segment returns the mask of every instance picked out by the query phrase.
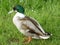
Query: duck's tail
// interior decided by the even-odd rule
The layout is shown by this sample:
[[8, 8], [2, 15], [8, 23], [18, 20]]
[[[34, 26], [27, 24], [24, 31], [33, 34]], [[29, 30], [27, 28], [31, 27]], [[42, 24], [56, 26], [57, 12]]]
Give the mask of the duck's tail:
[[39, 36], [41, 39], [49, 39], [52, 35], [53, 34], [49, 34], [49, 36], [47, 32], [47, 35]]
[[49, 39], [51, 37], [49, 36], [39, 36], [41, 40], [42, 39]]

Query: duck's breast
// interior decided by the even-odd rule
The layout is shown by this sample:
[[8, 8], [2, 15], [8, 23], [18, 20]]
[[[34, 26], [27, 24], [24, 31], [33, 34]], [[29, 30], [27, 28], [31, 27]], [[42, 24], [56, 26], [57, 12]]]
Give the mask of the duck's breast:
[[18, 17], [19, 16], [14, 16], [13, 18], [13, 22], [15, 26], [19, 29], [21, 28], [21, 22]]

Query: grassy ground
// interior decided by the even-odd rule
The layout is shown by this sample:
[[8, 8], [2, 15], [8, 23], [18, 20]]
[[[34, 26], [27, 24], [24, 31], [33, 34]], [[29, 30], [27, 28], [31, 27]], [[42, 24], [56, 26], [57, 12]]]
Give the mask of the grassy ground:
[[8, 15], [8, 11], [10, 11], [14, 5], [20, 4], [21, 5], [25, 8], [25, 14], [36, 19], [41, 25], [45, 31], [52, 33], [53, 35], [50, 39], [46, 40], [31, 40], [33, 41], [29, 44], [27, 45], [60, 45], [60, 20], [59, 22], [60, 18], [60, 0], [0, 0], [0, 45], [23, 45], [22, 42], [24, 37], [17, 29], [14, 25], [12, 21], [12, 19], [15, 13], [13, 13], [10, 15]]

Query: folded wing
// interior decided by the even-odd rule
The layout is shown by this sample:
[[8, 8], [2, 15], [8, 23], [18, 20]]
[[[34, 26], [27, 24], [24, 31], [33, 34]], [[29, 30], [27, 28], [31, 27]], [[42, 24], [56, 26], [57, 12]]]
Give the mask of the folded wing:
[[37, 22], [37, 21], [27, 16], [23, 19], [21, 20], [25, 20], [21, 23], [25, 26], [26, 26], [27, 30], [28, 28], [30, 33], [34, 33], [40, 35], [44, 35], [45, 32], [44, 31]]

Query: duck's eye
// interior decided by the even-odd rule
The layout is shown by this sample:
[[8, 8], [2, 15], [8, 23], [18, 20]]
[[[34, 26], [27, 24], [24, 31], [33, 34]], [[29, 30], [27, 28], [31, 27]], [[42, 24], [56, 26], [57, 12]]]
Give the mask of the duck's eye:
[[16, 7], [13, 7], [13, 10], [16, 10]]

